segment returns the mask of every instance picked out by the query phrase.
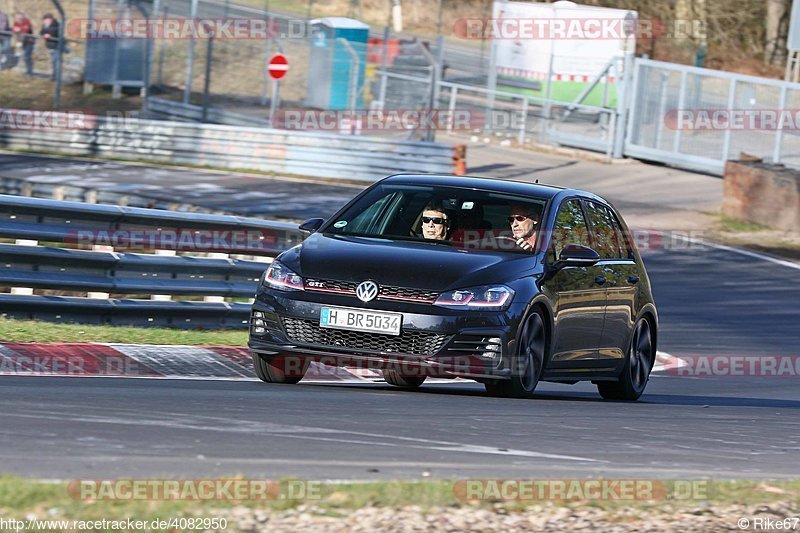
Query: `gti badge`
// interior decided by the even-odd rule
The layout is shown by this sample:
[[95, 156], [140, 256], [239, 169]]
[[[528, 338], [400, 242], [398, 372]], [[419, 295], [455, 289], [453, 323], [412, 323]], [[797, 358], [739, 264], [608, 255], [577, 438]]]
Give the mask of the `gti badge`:
[[366, 302], [372, 301], [377, 296], [378, 292], [378, 286], [375, 282], [371, 281], [365, 281], [356, 286], [356, 295], [361, 301]]

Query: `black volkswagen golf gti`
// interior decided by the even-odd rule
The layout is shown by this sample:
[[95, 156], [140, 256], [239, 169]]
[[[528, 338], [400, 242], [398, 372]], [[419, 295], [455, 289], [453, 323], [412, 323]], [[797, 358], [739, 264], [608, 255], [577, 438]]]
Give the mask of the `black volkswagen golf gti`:
[[379, 370], [389, 384], [417, 388], [428, 376], [472, 378], [484, 384], [489, 394], [529, 398], [540, 380], [569, 383], [590, 379], [605, 399], [638, 400], [645, 387], [656, 356], [657, 314], [644, 265], [622, 218], [604, 199], [586, 192], [536, 184], [482, 178], [429, 175], [396, 175], [385, 178], [366, 189], [328, 220], [311, 219], [299, 227], [312, 234], [301, 244], [280, 254], [262, 277], [252, 309], [249, 344], [258, 378], [271, 383], [296, 383], [303, 377], [311, 361]]

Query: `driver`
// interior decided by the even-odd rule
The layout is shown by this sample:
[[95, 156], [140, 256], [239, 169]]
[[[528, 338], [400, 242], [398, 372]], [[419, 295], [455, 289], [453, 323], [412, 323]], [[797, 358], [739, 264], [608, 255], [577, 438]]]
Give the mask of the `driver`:
[[532, 251], [536, 243], [538, 219], [538, 212], [533, 206], [524, 204], [516, 204], [511, 206], [507, 219], [513, 235], [516, 240], [516, 244], [526, 251]]
[[424, 209], [422, 215], [422, 234], [423, 238], [431, 240], [446, 240], [448, 231], [450, 226], [450, 222], [447, 215], [442, 209], [429, 203]]

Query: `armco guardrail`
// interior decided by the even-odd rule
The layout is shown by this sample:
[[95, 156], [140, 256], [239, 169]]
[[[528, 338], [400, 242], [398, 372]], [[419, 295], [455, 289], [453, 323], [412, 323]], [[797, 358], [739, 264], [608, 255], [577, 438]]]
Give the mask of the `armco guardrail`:
[[0, 148], [82, 156], [109, 157], [117, 159], [264, 171], [286, 174], [368, 181], [376, 181], [386, 175], [398, 172], [453, 173], [463, 166], [460, 160], [464, 150], [447, 144], [403, 141], [340, 134], [150, 120], [101, 117], [85, 117], [81, 125], [73, 119], [72, 124], [83, 127], [16, 128], [0, 127]]
[[[224, 301], [229, 299], [247, 300], [254, 295], [258, 280], [269, 258], [302, 241], [304, 234], [293, 224], [238, 217], [176, 212], [162, 210], [69, 202], [0, 195], [0, 238], [15, 242], [0, 244], [0, 287], [11, 288], [11, 292], [0, 293], [0, 314], [14, 318], [117, 324], [184, 327], [246, 327], [249, 309], [248, 301]], [[228, 253], [263, 259], [261, 261], [230, 258]], [[205, 255], [163, 255], [162, 249], [173, 253], [197, 253]], [[195, 300], [171, 300], [171, 295], [181, 295]], [[34, 289], [47, 289], [49, 294], [34, 294]], [[73, 294], [53, 295], [54, 291]], [[60, 244], [44, 246], [40, 242]]]

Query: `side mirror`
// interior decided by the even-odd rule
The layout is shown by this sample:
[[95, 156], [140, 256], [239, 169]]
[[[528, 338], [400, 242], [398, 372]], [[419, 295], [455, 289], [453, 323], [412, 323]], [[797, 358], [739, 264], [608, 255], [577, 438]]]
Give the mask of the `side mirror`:
[[321, 226], [324, 222], [324, 219], [320, 218], [313, 218], [306, 221], [299, 225], [299, 229], [306, 232], [313, 233], [317, 231]]
[[585, 246], [573, 244], [568, 244], [562, 250], [559, 259], [553, 265], [555, 270], [570, 266], [591, 266], [595, 264], [600, 260], [600, 256], [597, 251]]

